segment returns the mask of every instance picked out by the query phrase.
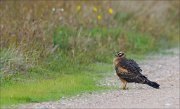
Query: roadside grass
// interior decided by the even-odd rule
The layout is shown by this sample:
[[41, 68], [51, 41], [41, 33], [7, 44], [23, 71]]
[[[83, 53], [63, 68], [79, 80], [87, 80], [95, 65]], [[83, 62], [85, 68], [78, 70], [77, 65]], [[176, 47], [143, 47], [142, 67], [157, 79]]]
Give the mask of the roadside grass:
[[[46, 75], [46, 79], [42, 76], [38, 74], [33, 76], [37, 78], [28, 78], [28, 80], [26, 80], [27, 78], [23, 75], [17, 76], [22, 79], [21, 80], [16, 82], [9, 80], [9, 82], [5, 81], [7, 82], [1, 87], [1, 105], [4, 106], [15, 104], [23, 103], [38, 102], [53, 100], [58, 100], [62, 98], [63, 97], [70, 97], [70, 96], [85, 92], [89, 92], [101, 90], [110, 89], [110, 87], [98, 86], [97, 85], [98, 80], [103, 78], [102, 77], [107, 71], [111, 72], [111, 68], [112, 67], [107, 64], [98, 63], [96, 64], [89, 65], [88, 69], [79, 71], [78, 73], [72, 74], [65, 74], [57, 75], [56, 73], [56, 77], [47, 77]], [[55, 72], [50, 72], [53, 73]]]
[[[127, 31], [119, 28], [109, 29], [105, 28], [85, 29], [77, 30], [65, 27], [64, 28], [60, 27], [62, 28], [58, 28], [54, 34], [54, 44], [59, 46], [56, 51], [41, 61], [41, 64], [33, 64], [37, 62], [31, 62], [31, 66], [26, 72], [18, 71], [11, 75], [3, 77], [1, 77], [1, 105], [6, 106], [14, 104], [24, 103], [39, 102], [53, 100], [58, 100], [63, 97], [67, 97], [75, 95], [80, 93], [87, 92], [97, 91], [98, 90], [113, 89], [113, 87], [98, 86], [98, 80], [101, 80], [104, 76], [108, 75], [114, 71], [112, 64], [112, 62], [115, 52], [121, 50], [126, 52], [128, 58], [132, 58], [136, 60], [140, 60], [145, 58], [146, 54], [159, 51], [159, 49], [163, 47], [163, 45], [156, 46], [160, 44], [150, 35], [146, 33], [142, 33], [135, 31]], [[6, 54], [6, 50], [3, 50], [2, 57], [5, 55], [7, 56], [10, 51], [10, 55], [8, 59], [3, 58], [4, 62], [1, 67], [6, 66], [10, 63], [13, 58], [17, 57], [16, 55], [12, 56], [13, 53], [17, 53], [12, 49], [8, 49]], [[15, 61], [16, 65], [21, 65], [22, 61]], [[8, 71], [13, 71], [10, 66]]]

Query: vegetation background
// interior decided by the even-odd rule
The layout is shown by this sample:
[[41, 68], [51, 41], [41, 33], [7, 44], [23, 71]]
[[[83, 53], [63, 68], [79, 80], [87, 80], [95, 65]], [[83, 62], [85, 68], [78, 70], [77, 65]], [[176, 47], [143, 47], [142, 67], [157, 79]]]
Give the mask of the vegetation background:
[[159, 50], [172, 47], [179, 45], [180, 13], [180, 1], [176, 0], [171, 1], [90, 1], [86, 0], [82, 1], [18, 1], [7, 1], [1, 0], [0, 3], [0, 47], [0, 55], [1, 59], [0, 64], [1, 93], [0, 95], [1, 101], [1, 106], [23, 103], [34, 102], [38, 102], [50, 100], [57, 100], [65, 96], [71, 96], [80, 93], [98, 90], [113, 89], [111, 88], [97, 85], [99, 79], [101, 79], [105, 76], [113, 74], [112, 60], [115, 52], [120, 50], [126, 52], [128, 57], [136, 59], [142, 59], [146, 54], [158, 52]]

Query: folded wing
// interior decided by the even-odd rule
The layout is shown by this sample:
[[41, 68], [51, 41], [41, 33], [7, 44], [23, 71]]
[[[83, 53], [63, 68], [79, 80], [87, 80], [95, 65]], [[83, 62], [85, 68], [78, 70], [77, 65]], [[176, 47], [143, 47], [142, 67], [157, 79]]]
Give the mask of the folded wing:
[[129, 60], [125, 58], [123, 59], [119, 62], [119, 67], [116, 68], [116, 73], [118, 70], [119, 74], [118, 72], [117, 75], [128, 82], [144, 83], [146, 83], [144, 82], [148, 79], [143, 75], [141, 74], [141, 70], [142, 71], [138, 64], [133, 60]]

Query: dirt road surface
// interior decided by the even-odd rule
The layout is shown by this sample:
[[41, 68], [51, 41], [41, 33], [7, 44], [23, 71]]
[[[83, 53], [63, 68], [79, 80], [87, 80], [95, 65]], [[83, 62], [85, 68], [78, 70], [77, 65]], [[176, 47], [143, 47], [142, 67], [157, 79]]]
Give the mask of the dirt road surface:
[[[88, 93], [69, 98], [65, 98], [55, 102], [31, 103], [33, 104], [20, 105], [16, 108], [24, 109], [25, 108], [47, 108], [45, 109], [52, 108], [169, 108], [180, 108], [180, 104], [179, 103], [180, 99], [179, 94], [179, 77], [180, 73], [179, 68], [179, 50], [177, 49], [172, 49], [152, 57], [150, 54], [147, 59], [143, 61], [139, 62], [144, 74], [151, 80], [158, 82], [160, 85], [160, 89], [155, 89], [150, 87], [146, 85], [136, 84], [134, 83], [128, 84], [129, 89], [127, 90], [121, 90], [120, 88], [109, 91], [90, 93]], [[119, 81], [117, 77], [113, 72], [111, 77], [106, 78], [101, 84], [104, 85], [117, 85], [120, 87], [121, 83]]]

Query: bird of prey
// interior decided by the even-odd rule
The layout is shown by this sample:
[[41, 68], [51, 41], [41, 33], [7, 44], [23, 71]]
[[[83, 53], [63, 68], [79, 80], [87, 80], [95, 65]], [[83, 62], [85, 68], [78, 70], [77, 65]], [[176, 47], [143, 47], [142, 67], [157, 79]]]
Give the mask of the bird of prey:
[[123, 89], [127, 89], [126, 86], [126, 85], [129, 81], [129, 83], [135, 82], [136, 83], [146, 84], [154, 88], [158, 89], [160, 85], [158, 83], [148, 80], [147, 77], [146, 77], [142, 74], [141, 73], [142, 71], [138, 64], [133, 60], [132, 59], [128, 59], [125, 57], [125, 53], [121, 52], [117, 52], [113, 61], [114, 66], [116, 71], [117, 76], [119, 77], [123, 84], [122, 90]]

